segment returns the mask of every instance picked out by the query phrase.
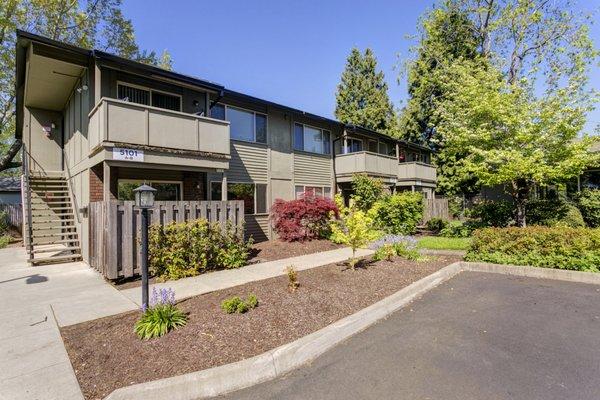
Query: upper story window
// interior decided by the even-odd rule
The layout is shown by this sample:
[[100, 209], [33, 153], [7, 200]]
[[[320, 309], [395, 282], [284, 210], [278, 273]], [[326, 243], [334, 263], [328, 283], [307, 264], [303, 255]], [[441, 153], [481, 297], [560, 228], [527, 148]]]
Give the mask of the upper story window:
[[181, 111], [181, 96], [154, 90], [147, 88], [118, 83], [117, 88], [117, 94], [119, 99], [135, 103], [147, 105], [151, 105], [155, 107], [177, 111]]
[[346, 146], [345, 153], [350, 153], [359, 152], [363, 151], [363, 144], [362, 140], [353, 138], [347, 138], [346, 141], [347, 145]]
[[267, 116], [263, 114], [250, 111], [235, 107], [216, 104], [211, 108], [210, 117], [217, 119], [226, 120], [230, 122], [230, 134], [232, 139], [252, 142], [263, 143], [267, 143]]
[[312, 127], [298, 123], [294, 123], [294, 149], [309, 152], [323, 154], [331, 154], [331, 136], [330, 132], [322, 129]]

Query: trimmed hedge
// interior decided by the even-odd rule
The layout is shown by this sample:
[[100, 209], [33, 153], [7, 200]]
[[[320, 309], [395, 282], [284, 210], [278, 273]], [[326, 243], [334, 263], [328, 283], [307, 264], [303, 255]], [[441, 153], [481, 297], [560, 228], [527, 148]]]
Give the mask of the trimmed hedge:
[[501, 264], [528, 265], [539, 267], [594, 272], [600, 272], [600, 229], [532, 226], [524, 228], [486, 228], [475, 231], [471, 245], [464, 260], [475, 261], [489, 262]]

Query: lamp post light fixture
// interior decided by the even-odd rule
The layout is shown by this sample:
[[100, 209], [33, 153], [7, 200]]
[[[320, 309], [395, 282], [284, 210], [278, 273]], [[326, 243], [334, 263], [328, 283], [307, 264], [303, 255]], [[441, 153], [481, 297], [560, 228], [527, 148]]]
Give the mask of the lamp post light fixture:
[[135, 205], [140, 209], [141, 215], [141, 257], [142, 285], [142, 306], [144, 310], [149, 306], [148, 264], [148, 209], [153, 207], [154, 203], [155, 194], [157, 190], [148, 185], [144, 184], [133, 190], [135, 197]]

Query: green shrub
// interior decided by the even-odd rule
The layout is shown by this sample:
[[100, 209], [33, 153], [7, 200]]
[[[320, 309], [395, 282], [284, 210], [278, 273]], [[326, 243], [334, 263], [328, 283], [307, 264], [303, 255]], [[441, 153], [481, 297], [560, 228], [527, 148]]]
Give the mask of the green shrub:
[[530, 225], [556, 226], [579, 227], [584, 227], [585, 223], [580, 211], [573, 204], [561, 199], [552, 199], [550, 200], [544, 199], [542, 200], [533, 200], [528, 203], [526, 211], [527, 224]]
[[375, 220], [376, 226], [384, 232], [394, 234], [413, 234], [416, 230], [417, 226], [423, 217], [423, 212], [424, 208], [422, 194], [414, 192], [402, 192], [400, 193], [386, 196], [377, 201], [373, 206], [371, 212]]
[[445, 220], [441, 218], [433, 218], [428, 221], [427, 221], [426, 225], [427, 229], [431, 231], [436, 233], [440, 232], [443, 228], [445, 228], [448, 222], [448, 221]]
[[353, 193], [352, 198], [359, 209], [363, 211], [368, 211], [378, 199], [382, 197], [384, 190], [384, 186], [381, 179], [372, 178], [364, 174], [355, 174], [352, 178], [352, 185]]
[[257, 307], [258, 303], [257, 297], [253, 294], [249, 294], [247, 300], [245, 301], [241, 298], [239, 296], [235, 296], [231, 298], [223, 300], [221, 306], [222, 310], [229, 314], [236, 313], [244, 313], [251, 309]]
[[577, 195], [576, 198], [577, 205], [581, 213], [584, 220], [589, 227], [596, 228], [600, 228], [600, 189], [585, 189]]
[[197, 275], [211, 269], [236, 268], [246, 265], [252, 243], [244, 241], [237, 231], [235, 226], [229, 223], [223, 228], [218, 223], [210, 224], [205, 218], [181, 223], [172, 223], [164, 226], [156, 225], [151, 226], [149, 234], [149, 265], [152, 273], [161, 279], [177, 279]]
[[478, 220], [482, 227], [506, 227], [512, 224], [514, 218], [513, 215], [513, 204], [509, 201], [502, 200], [492, 201], [486, 201], [477, 202], [467, 213], [470, 218]]
[[163, 336], [170, 331], [186, 325], [187, 321], [187, 315], [178, 309], [175, 304], [174, 293], [171, 289], [161, 289], [158, 291], [154, 287], [149, 306], [145, 308], [141, 317], [135, 324], [134, 331], [140, 339], [146, 340]]
[[288, 278], [288, 289], [293, 292], [297, 289], [300, 285], [298, 281], [298, 276], [297, 272], [292, 265], [291, 265], [286, 268], [286, 274]]
[[11, 240], [11, 236], [9, 235], [3, 235], [1, 236], [0, 237], [0, 249], [7, 247]]
[[557, 227], [532, 226], [524, 228], [487, 228], [475, 231], [471, 245], [465, 259], [469, 261], [481, 261], [506, 264], [529, 265], [540, 267], [599, 272], [600, 268], [600, 229]]
[[439, 235], [443, 237], [454, 238], [465, 238], [471, 236], [474, 227], [472, 223], [459, 221], [449, 221], [444, 228], [440, 230]]

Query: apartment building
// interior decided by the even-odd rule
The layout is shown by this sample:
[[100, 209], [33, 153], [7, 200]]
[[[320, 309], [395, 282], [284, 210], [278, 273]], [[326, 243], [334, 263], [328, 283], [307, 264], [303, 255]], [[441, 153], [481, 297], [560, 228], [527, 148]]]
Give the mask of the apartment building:
[[273, 238], [269, 221], [269, 208], [276, 199], [293, 199], [306, 193], [330, 197], [337, 191], [349, 195], [352, 174], [362, 173], [381, 178], [392, 190], [422, 191], [427, 197], [434, 197], [436, 174], [429, 148], [394, 139], [385, 135], [230, 90], [222, 85], [135, 62], [100, 51], [79, 48], [19, 30], [17, 36], [17, 137], [23, 140], [24, 162], [23, 201], [29, 206], [28, 226], [32, 227], [29, 250], [37, 254], [34, 245], [60, 245], [73, 250], [59, 259], [87, 258], [89, 245], [88, 207], [91, 202], [132, 200], [132, 189], [145, 182], [157, 189], [157, 200], [182, 201], [244, 199], [246, 231], [258, 241]]

